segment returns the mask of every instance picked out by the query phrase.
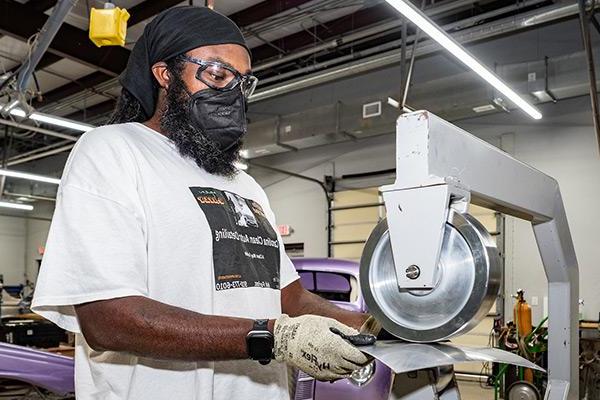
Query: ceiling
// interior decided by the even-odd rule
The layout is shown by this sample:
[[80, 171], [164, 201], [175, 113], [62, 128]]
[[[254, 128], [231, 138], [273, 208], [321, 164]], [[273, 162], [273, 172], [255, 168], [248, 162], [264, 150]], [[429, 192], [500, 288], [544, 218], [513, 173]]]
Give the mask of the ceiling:
[[[383, 0], [214, 0], [216, 10], [227, 15], [241, 27], [252, 50], [256, 74], [263, 83], [259, 85], [259, 91], [277, 87], [308, 72], [315, 73], [323, 72], [335, 66], [343, 66], [345, 61], [377, 56], [384, 51], [400, 51], [402, 30], [399, 15]], [[116, 79], [126, 64], [130, 50], [148, 22], [159, 12], [169, 7], [190, 4], [190, 1], [161, 0], [114, 0], [117, 6], [127, 8], [131, 15], [125, 47], [110, 47], [96, 48], [87, 37], [89, 7], [103, 7], [104, 0], [79, 0], [67, 18], [36, 69], [37, 86], [32, 83], [31, 89], [39, 94], [30, 100], [33, 107], [41, 111], [93, 124], [102, 123], [110, 113], [120, 92], [120, 87]], [[445, 0], [439, 1], [425, 0], [421, 5], [439, 25], [453, 26], [452, 32], [459, 32], [483, 24], [531, 12], [560, 3], [552, 0]], [[56, 0], [0, 0], [0, 72], [13, 71], [27, 56], [29, 49], [26, 41], [40, 29], [56, 4]], [[37, 133], [11, 129], [11, 140], [0, 138], [3, 147], [11, 145], [6, 154], [8, 158], [59, 146], [65, 140]], [[416, 28], [408, 24], [407, 32], [410, 39]], [[471, 21], [469, 26], [456, 21]], [[204, 1], [193, 0], [195, 6]]]

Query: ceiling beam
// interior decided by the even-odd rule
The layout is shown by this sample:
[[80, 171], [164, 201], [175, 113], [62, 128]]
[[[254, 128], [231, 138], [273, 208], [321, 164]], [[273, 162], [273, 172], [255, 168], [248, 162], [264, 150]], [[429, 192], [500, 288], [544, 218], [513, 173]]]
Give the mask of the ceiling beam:
[[114, 100], [108, 100], [89, 107], [84, 110], [77, 111], [64, 117], [66, 118], [74, 120], [81, 122], [86, 122], [86, 121], [99, 115], [105, 114], [113, 111], [116, 104]]
[[[39, 70], [47, 67], [63, 59], [63, 58], [54, 54], [46, 52], [42, 57], [38, 63], [36, 67], [36, 71], [40, 71]], [[20, 64], [19, 64], [12, 68], [11, 68], [10, 72], [14, 72], [22, 65]]]
[[[87, 32], [65, 23], [61, 27], [52, 42], [48, 51], [53, 54], [73, 60], [96, 68], [109, 75], [116, 76], [124, 69], [130, 52], [122, 47], [98, 48], [89, 40]], [[48, 17], [42, 12], [35, 10], [30, 6], [9, 0], [0, 0], [0, 33], [25, 41], [42, 28]]]
[[[230, 18], [242, 27], [259, 21], [265, 18], [298, 6], [311, 0], [267, 0], [230, 15]], [[61, 98], [92, 87], [103, 82], [98, 73], [93, 73], [77, 80], [77, 82], [72, 82], [59, 87], [45, 94], [43, 102], [35, 104], [36, 107], [49, 104]], [[127, 10], [132, 14], [128, 24], [132, 26], [153, 16], [167, 8], [180, 3], [180, 0], [147, 0]], [[108, 80], [110, 76], [106, 74], [104, 81]]]
[[[147, 0], [137, 5], [132, 7], [129, 10], [131, 17], [128, 23], [130, 27], [144, 20], [153, 16], [164, 9], [180, 3], [180, 0]], [[38, 12], [43, 12], [53, 7], [57, 2], [57, 0], [31, 0], [25, 5]], [[42, 69], [62, 59], [62, 57], [52, 53], [46, 52], [40, 61], [36, 69]]]
[[26, 4], [29, 6], [34, 10], [40, 12], [44, 12], [50, 9], [56, 5], [57, 1], [58, 0], [28, 0], [30, 1]]
[[97, 71], [75, 80], [43, 94], [43, 100], [35, 104], [35, 107], [40, 107], [60, 100], [84, 90], [91, 88], [111, 78], [110, 76], [101, 72]]
[[[301, 31], [272, 41], [273, 44], [289, 52], [315, 43], [314, 33], [319, 39], [329, 39], [348, 31], [362, 28], [392, 18], [398, 18], [398, 13], [386, 3], [380, 3], [380, 4], [367, 8], [362, 9], [355, 12], [318, 25], [311, 29], [311, 33], [305, 31]], [[271, 45], [265, 44], [252, 49], [253, 60], [264, 60], [279, 55], [279, 54]]]
[[136, 24], [154, 16], [160, 12], [166, 9], [181, 3], [181, 0], [147, 0], [137, 5], [132, 7], [127, 11], [130, 13], [131, 17], [128, 22], [128, 26], [132, 26]]
[[299, 6], [310, 1], [311, 0], [266, 0], [227, 16], [231, 19], [240, 27], [244, 27], [268, 18], [272, 16]]
[[[80, 78], [73, 82], [68, 83], [52, 90], [44, 94], [42, 102], [34, 102], [34, 107], [40, 107], [87, 89], [106, 81], [112, 76], [101, 72], [95, 72]], [[165, 9], [180, 3], [180, 0], [147, 0], [128, 9], [131, 16], [128, 22], [128, 26], [133, 26], [140, 22], [152, 17]], [[52, 53], [46, 53], [40, 63], [40, 69], [57, 61]], [[41, 66], [46, 58], [48, 58], [48, 62]], [[124, 49], [128, 54], [130, 50]]]
[[[88, 89], [109, 79], [113, 76], [100, 71], [98, 71], [80, 78], [73, 82], [63, 85], [44, 94], [42, 102], [37, 102], [33, 105], [40, 107], [59, 100], [62, 98], [72, 95], [80, 91]], [[137, 5], [132, 7], [128, 10], [131, 15], [128, 25], [133, 26], [140, 22], [152, 17], [167, 8], [175, 5], [181, 2], [180, 0], [147, 0]], [[46, 53], [38, 65], [38, 69], [44, 68], [61, 59], [62, 58], [50, 53]], [[130, 51], [123, 49], [128, 53]], [[56, 0], [47, 0], [52, 1], [56, 2]]]
[[[30, 0], [31, 2], [30, 4], [33, 9], [40, 12], [44, 12], [55, 6], [58, 0]], [[61, 59], [62, 58], [57, 56], [47, 53], [43, 56], [50, 55], [53, 57], [47, 57], [46, 59], [42, 58], [38, 64], [38, 69], [41, 69]], [[14, 72], [19, 68], [20, 64], [10, 69], [10, 72]]]
[[[54, 89], [44, 94], [42, 102], [38, 102], [34, 104], [37, 108], [43, 106], [92, 87], [108, 80], [112, 76], [99, 71], [89, 74], [74, 81]], [[130, 8], [128, 12], [132, 15], [127, 25], [132, 26], [154, 16], [165, 9], [180, 3], [180, 0], [147, 0]], [[47, 66], [57, 61], [52, 53], [46, 53], [39, 64]], [[45, 58], [48, 58], [47, 63], [43, 63]], [[124, 49], [128, 54], [130, 50]]]

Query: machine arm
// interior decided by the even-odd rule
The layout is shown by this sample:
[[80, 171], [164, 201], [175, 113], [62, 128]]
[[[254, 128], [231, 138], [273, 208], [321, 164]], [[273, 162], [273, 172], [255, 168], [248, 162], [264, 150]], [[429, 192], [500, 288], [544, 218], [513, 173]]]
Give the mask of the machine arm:
[[578, 302], [578, 266], [564, 207], [558, 184], [554, 179], [512, 157], [499, 149], [426, 111], [418, 111], [400, 116], [397, 122], [397, 173], [395, 183], [382, 188], [388, 216], [390, 238], [399, 290], [427, 290], [435, 287], [437, 266], [443, 239], [443, 229], [451, 208], [465, 211], [469, 201], [531, 222], [548, 281], [549, 309], [549, 385], [546, 395], [547, 400], [578, 399], [578, 344], [577, 324]]

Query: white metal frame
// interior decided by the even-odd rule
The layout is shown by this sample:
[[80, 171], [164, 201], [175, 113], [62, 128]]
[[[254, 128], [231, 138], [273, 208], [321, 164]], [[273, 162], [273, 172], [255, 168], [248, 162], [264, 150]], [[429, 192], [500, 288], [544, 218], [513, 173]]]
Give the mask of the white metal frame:
[[[549, 309], [549, 383], [545, 400], [578, 400], [578, 266], [558, 183], [552, 178], [510, 156], [502, 151], [427, 111], [417, 111], [400, 116], [397, 122], [396, 156], [397, 172], [395, 184], [382, 187], [387, 214], [399, 288], [431, 288], [435, 283], [435, 271], [443, 238], [442, 233], [450, 206], [464, 212], [470, 202], [507, 214], [531, 221], [548, 281]], [[416, 278], [414, 265], [419, 268]]]

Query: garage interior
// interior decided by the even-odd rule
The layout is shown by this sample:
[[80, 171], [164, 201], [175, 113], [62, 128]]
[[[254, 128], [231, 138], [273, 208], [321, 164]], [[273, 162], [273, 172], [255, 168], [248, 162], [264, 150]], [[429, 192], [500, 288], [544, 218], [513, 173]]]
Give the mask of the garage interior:
[[[70, 151], [85, 132], [107, 122], [122, 88], [118, 81], [134, 45], [147, 23], [162, 10], [182, 5], [209, 6], [231, 18], [241, 28], [252, 52], [252, 72], [260, 80], [248, 108], [248, 129], [240, 165], [265, 189], [289, 256], [295, 258], [351, 260], [358, 267], [370, 234], [387, 215], [381, 186], [393, 184], [397, 177], [396, 119], [415, 110], [426, 110], [558, 181], [579, 269], [577, 382], [579, 399], [600, 399], [600, 249], [597, 232], [600, 191], [600, 122], [595, 79], [600, 31], [595, 1], [547, 0], [415, 0], [413, 5], [542, 113], [542, 119], [533, 119], [448, 52], [385, 1], [377, 0], [142, 0], [115, 0], [113, 5], [130, 13], [124, 45], [98, 47], [89, 39], [91, 9], [105, 9], [105, 0], [73, 0], [46, 49], [35, 50], [48, 31], [41, 30], [57, 7], [57, 0], [0, 0], [0, 213], [1, 342], [44, 349], [71, 357], [72, 336], [28, 312], [56, 202], [58, 183]], [[468, 210], [491, 235], [500, 255], [502, 281], [493, 306], [473, 330], [451, 339], [457, 345], [502, 348], [548, 369], [548, 321], [549, 301], [548, 282], [531, 221], [474, 204]], [[542, 399], [548, 388], [547, 374], [494, 362], [457, 363], [453, 369], [463, 399]], [[8, 378], [0, 362], [0, 398], [73, 398], [71, 394], [59, 394]], [[320, 399], [318, 383], [300, 375], [292, 399]], [[519, 332], [517, 318], [530, 313], [529, 332]], [[35, 64], [25, 85], [16, 80], [30, 64]], [[348, 293], [359, 290], [360, 278], [350, 275]], [[518, 175], [513, 181], [496, 184], [521, 190]], [[346, 295], [324, 290], [322, 296], [339, 299]], [[498, 165], [484, 164], [483, 169], [492, 177]], [[356, 386], [356, 398], [361, 398], [362, 387]]]

